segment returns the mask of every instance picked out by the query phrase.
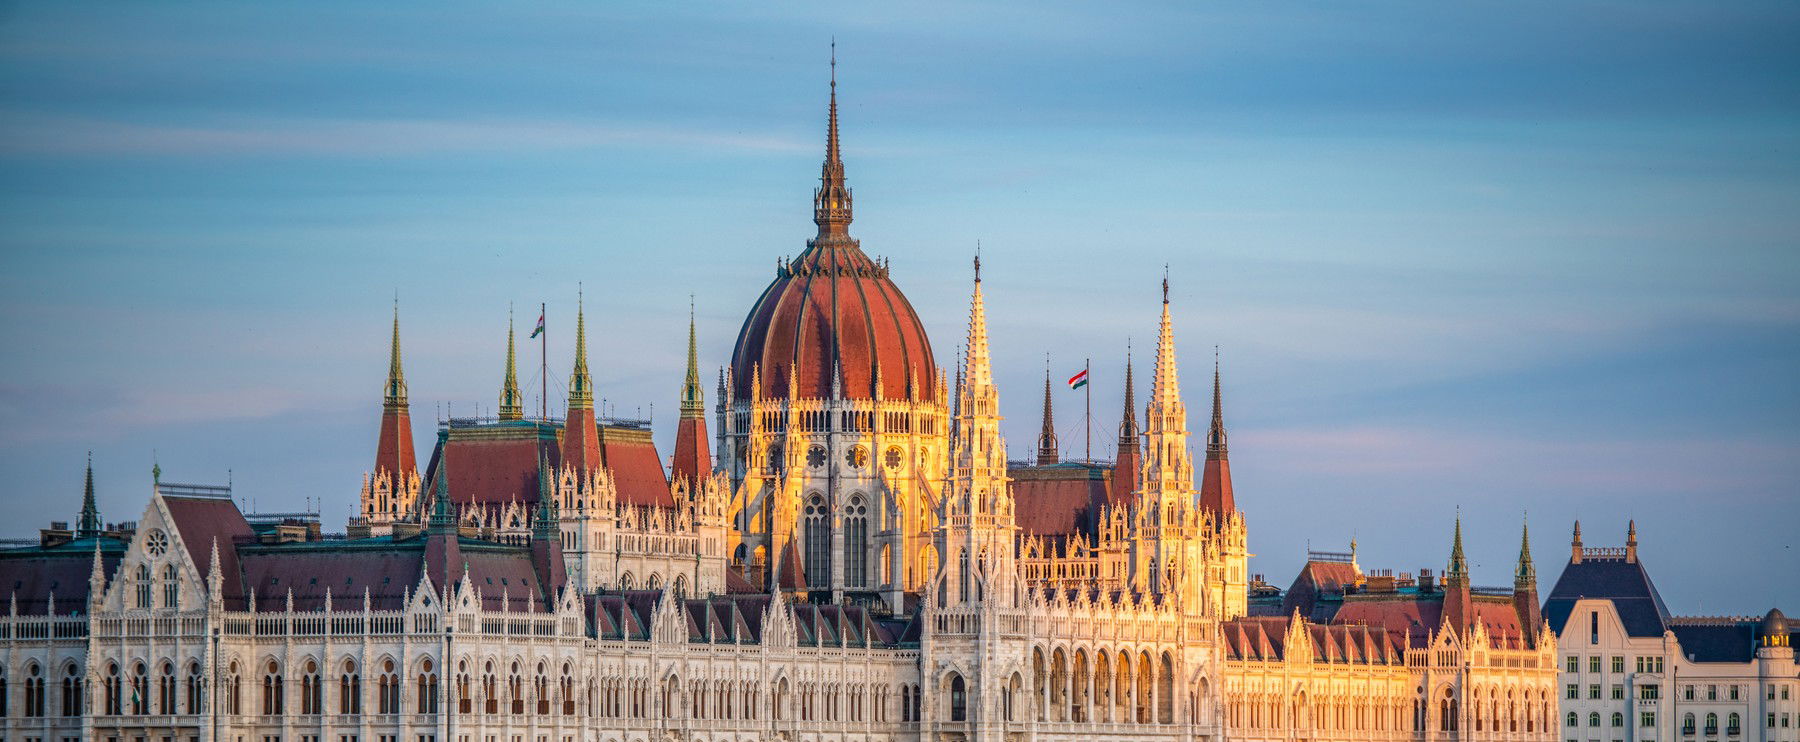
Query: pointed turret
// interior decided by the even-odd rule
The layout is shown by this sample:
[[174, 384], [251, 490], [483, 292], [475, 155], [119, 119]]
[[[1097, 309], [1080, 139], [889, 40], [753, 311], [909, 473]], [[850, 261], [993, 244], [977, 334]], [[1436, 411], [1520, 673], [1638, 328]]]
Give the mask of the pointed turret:
[[1236, 510], [1226, 442], [1226, 433], [1222, 417], [1221, 375], [1216, 357], [1213, 390], [1213, 410], [1207, 438], [1207, 453], [1202, 475], [1200, 500], [1203, 508], [1215, 515], [1215, 524], [1221, 524]]
[[1141, 449], [1140, 432], [1137, 418], [1131, 354], [1128, 346], [1125, 368], [1124, 401], [1115, 463], [1109, 488], [1109, 504], [1115, 507], [1128, 505], [1138, 485], [1141, 461]]
[[396, 305], [394, 312], [390, 353], [390, 364], [384, 389], [383, 412], [378, 439], [377, 457], [372, 473], [377, 479], [385, 473], [388, 481], [402, 484], [416, 473], [416, 460], [411, 428], [407, 387], [402, 368], [400, 332]]
[[1166, 275], [1162, 283], [1162, 304], [1151, 395], [1146, 416], [1144, 480], [1140, 486], [1140, 506], [1191, 506], [1193, 493], [1192, 461], [1188, 449], [1185, 405], [1181, 398], [1169, 295], [1169, 284]]
[[499, 401], [499, 419], [504, 420], [519, 420], [523, 418], [522, 397], [520, 393], [516, 366], [515, 335], [512, 316], [509, 310], [508, 335], [504, 379]]
[[597, 424], [593, 404], [593, 387], [588, 368], [585, 334], [584, 304], [578, 297], [578, 309], [574, 363], [569, 382], [568, 407], [562, 444], [562, 462], [565, 467], [579, 473], [596, 470], [602, 466]]
[[540, 450], [538, 458], [538, 495], [533, 518], [533, 537], [538, 540], [559, 540], [560, 522], [557, 505], [552, 486], [553, 475], [545, 453]]
[[450, 497], [447, 481], [449, 476], [446, 456], [439, 466], [433, 491], [433, 498], [428, 525], [429, 532], [435, 534], [454, 533], [458, 525], [453, 504]]
[[1635, 520], [1633, 519], [1628, 521], [1628, 535], [1626, 543], [1626, 559], [1627, 563], [1636, 563], [1638, 547], [1637, 534], [1635, 526]]
[[693, 308], [690, 304], [690, 319], [688, 331], [688, 345], [687, 368], [681, 395], [681, 408], [671, 469], [672, 479], [677, 481], [686, 480], [692, 487], [711, 472], [712, 466], [705, 416], [703, 392], [698, 371], [696, 330]]
[[1456, 518], [1450, 562], [1443, 579], [1443, 592], [1444, 617], [1459, 634], [1469, 627], [1475, 616], [1472, 605], [1472, 595], [1470, 587], [1467, 564], [1463, 546], [1459, 512]]
[[1460, 514], [1458, 514], [1455, 521], [1452, 551], [1449, 566], [1444, 576], [1444, 580], [1447, 587], [1454, 581], [1460, 580], [1466, 583], [1468, 576], [1467, 567], [1460, 524]]
[[1538, 600], [1535, 567], [1530, 553], [1528, 520], [1522, 523], [1520, 552], [1515, 574], [1513, 598], [1515, 610], [1519, 617], [1524, 640], [1528, 643], [1535, 641], [1541, 620], [1540, 604]]
[[1581, 529], [1579, 520], [1575, 520], [1573, 528], [1573, 534], [1571, 544], [1571, 564], [1578, 564], [1582, 562], [1583, 553], [1583, 549]]
[[97, 537], [100, 533], [103, 526], [97, 509], [91, 455], [89, 451], [85, 475], [83, 502], [77, 524], [75, 538], [80, 539]]
[[1059, 449], [1054, 427], [1049, 359], [1046, 355], [1045, 381], [1042, 414], [1041, 432], [1038, 441], [1036, 462], [1039, 466], [1054, 464], [1060, 460]]
[[833, 44], [826, 153], [821, 172], [820, 186], [815, 192], [815, 223], [818, 227], [816, 242], [848, 240], [848, 226], [852, 220], [852, 194], [846, 183], [843, 165], [840, 154], [835, 74], [835, 44]]

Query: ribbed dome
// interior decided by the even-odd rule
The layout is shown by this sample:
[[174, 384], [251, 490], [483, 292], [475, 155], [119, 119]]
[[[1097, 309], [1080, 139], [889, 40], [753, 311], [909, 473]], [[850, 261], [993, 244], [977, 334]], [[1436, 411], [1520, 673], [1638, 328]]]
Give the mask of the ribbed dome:
[[[875, 396], [875, 381], [879, 374], [882, 398], [906, 398], [910, 380], [922, 396], [932, 393], [935, 367], [927, 335], [911, 305], [889, 278], [886, 266], [871, 260], [848, 234], [852, 202], [839, 153], [834, 79], [829, 112], [827, 151], [814, 204], [817, 235], [797, 258], [781, 267], [745, 320], [733, 353], [734, 392], [737, 396], [831, 398], [833, 366], [841, 369], [843, 398], [868, 399]], [[752, 376], [760, 372], [761, 388], [752, 392]]]
[[[834, 359], [842, 374], [842, 396], [852, 399], [873, 398], [878, 367], [883, 398], [898, 399], [907, 397], [909, 379], [914, 380], [921, 395], [931, 393], [935, 366], [928, 338], [912, 306], [889, 278], [887, 268], [872, 261], [854, 244], [822, 247], [816, 240], [800, 257], [783, 267], [747, 317], [733, 355], [734, 392], [740, 397], [751, 396], [753, 366], [760, 365], [761, 388], [756, 396], [820, 398], [831, 397]], [[796, 389], [789, 389], [791, 371]]]

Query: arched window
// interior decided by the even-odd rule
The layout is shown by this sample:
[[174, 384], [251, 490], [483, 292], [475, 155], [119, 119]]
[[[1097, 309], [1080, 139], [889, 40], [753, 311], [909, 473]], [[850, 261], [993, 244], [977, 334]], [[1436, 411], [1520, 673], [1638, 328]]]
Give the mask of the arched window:
[[511, 664], [507, 685], [511, 713], [517, 715], [525, 713], [522, 679], [520, 675], [520, 665], [516, 661]]
[[1624, 725], [1624, 716], [1622, 712], [1612, 712], [1611, 726], [1615, 728], [1622, 728]]
[[806, 555], [805, 568], [809, 586], [816, 588], [829, 588], [831, 584], [830, 574], [831, 566], [831, 534], [828, 509], [821, 495], [815, 493], [810, 496], [804, 514]]
[[1682, 734], [1687, 735], [1693, 735], [1696, 731], [1696, 719], [1694, 714], [1690, 712], [1685, 714], [1682, 721]]
[[227, 694], [226, 700], [228, 713], [232, 715], [241, 714], [241, 677], [238, 664], [234, 659], [229, 666], [226, 690]]
[[262, 681], [262, 714], [266, 716], [280, 715], [284, 713], [283, 684], [278, 663], [272, 660], [267, 663]]
[[867, 508], [861, 494], [852, 496], [845, 513], [844, 530], [846, 577], [846, 586], [854, 588], [864, 587], [867, 583], [868, 521]]
[[173, 716], [176, 712], [177, 704], [176, 691], [177, 685], [172, 664], [166, 661], [161, 665], [157, 685], [157, 712], [165, 716]]
[[45, 715], [45, 708], [44, 693], [45, 685], [42, 671], [38, 664], [34, 662], [28, 666], [26, 673], [24, 702], [25, 700], [24, 717], [41, 717]]
[[633, 590], [635, 582], [633, 575], [629, 572], [625, 572], [620, 579], [620, 591], [626, 591]]
[[575, 712], [575, 704], [573, 680], [571, 676], [572, 666], [566, 661], [562, 668], [562, 677], [560, 681], [560, 693], [563, 715], [572, 716]]
[[950, 683], [949, 703], [950, 721], [955, 722], [962, 722], [967, 721], [967, 703], [965, 682], [960, 674], [953, 674]]
[[175, 609], [179, 607], [179, 584], [178, 571], [175, 564], [171, 563], [165, 566], [163, 572], [163, 582], [164, 604], [166, 608]]
[[196, 662], [190, 662], [187, 672], [186, 685], [186, 714], [200, 714], [203, 698], [202, 678], [200, 664]]
[[497, 681], [493, 673], [494, 669], [491, 660], [485, 664], [481, 685], [484, 702], [484, 712], [489, 715], [498, 713], [498, 692]]
[[316, 661], [308, 659], [303, 667], [303, 675], [301, 681], [301, 701], [300, 714], [305, 715], [321, 715], [323, 711], [322, 692], [322, 678], [318, 671], [318, 666]]
[[534, 681], [534, 689], [536, 713], [541, 716], [551, 714], [550, 706], [551, 702], [545, 664], [541, 660], [537, 666], [537, 672]]
[[969, 599], [969, 588], [972, 578], [968, 553], [966, 548], [958, 548], [959, 600], [966, 603]]
[[466, 663], [459, 662], [455, 693], [457, 701], [457, 709], [459, 714], [467, 714], [472, 713], [473, 699], [470, 686], [470, 677], [467, 671]]
[[140, 564], [137, 569], [136, 586], [137, 609], [147, 609], [152, 607], [152, 584], [150, 568], [144, 564]]
[[401, 679], [395, 668], [395, 664], [391, 658], [383, 661], [381, 674], [378, 680], [378, 714], [396, 714], [401, 713]]
[[1738, 713], [1733, 712], [1728, 715], [1727, 720], [1727, 736], [1737, 736], [1740, 732], [1740, 717]]
[[143, 662], [134, 664], [130, 680], [131, 688], [131, 714], [136, 715], [145, 715], [149, 713], [149, 706], [150, 697], [148, 685], [147, 670]]
[[[79, 668], [73, 663], [66, 666], [62, 686], [63, 691], [61, 709], [62, 715], [66, 717], [83, 715], [83, 683]], [[0, 708], [3, 708], [3, 694], [0, 694]]]
[[357, 666], [354, 660], [345, 660], [340, 674], [339, 685], [339, 714], [349, 715], [361, 713], [361, 692], [360, 675], [357, 670]]
[[115, 664], [109, 663], [104, 681], [104, 713], [108, 715], [122, 715], [123, 711], [122, 698], [123, 694], [119, 667]]
[[1705, 735], [1717, 735], [1718, 731], [1718, 715], [1715, 713], [1708, 713], [1705, 718]]
[[434, 666], [431, 660], [425, 659], [421, 665], [420, 672], [417, 679], [417, 714], [437, 714], [439, 697], [438, 675], [433, 671]]
[[1601, 727], [1601, 718], [1599, 712], [1590, 712], [1588, 718], [1588, 727]]

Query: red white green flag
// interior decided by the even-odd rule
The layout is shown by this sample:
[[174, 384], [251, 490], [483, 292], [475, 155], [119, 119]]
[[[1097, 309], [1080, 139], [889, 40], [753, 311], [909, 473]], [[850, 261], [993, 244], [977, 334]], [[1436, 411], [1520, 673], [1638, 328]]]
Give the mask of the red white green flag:
[[537, 321], [535, 328], [528, 339], [537, 337], [545, 331], [545, 315], [541, 313]]
[[1084, 369], [1068, 379], [1069, 388], [1073, 390], [1078, 389], [1088, 384], [1088, 370]]

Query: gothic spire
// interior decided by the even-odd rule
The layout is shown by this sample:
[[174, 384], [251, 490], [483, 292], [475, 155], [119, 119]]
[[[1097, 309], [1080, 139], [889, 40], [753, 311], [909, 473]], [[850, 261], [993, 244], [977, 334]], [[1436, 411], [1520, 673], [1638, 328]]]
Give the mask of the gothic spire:
[[405, 410], [408, 405], [407, 388], [402, 368], [400, 334], [396, 301], [393, 318], [390, 357], [390, 366], [385, 387], [384, 402], [384, 410]]
[[522, 399], [520, 394], [516, 366], [515, 337], [512, 314], [509, 309], [508, 333], [504, 381], [499, 400], [499, 419], [504, 420], [518, 420], [523, 418]]
[[593, 405], [593, 395], [592, 382], [588, 367], [587, 356], [587, 347], [585, 341], [584, 300], [578, 295], [578, 313], [574, 364], [569, 383], [568, 404], [570, 409], [589, 410]]
[[835, 74], [835, 42], [832, 44], [831, 75], [826, 154], [822, 167], [820, 187], [814, 192], [815, 222], [819, 229], [817, 240], [848, 239], [848, 226], [852, 219], [852, 195], [846, 183], [840, 153]]
[[434, 490], [433, 503], [428, 523], [428, 529], [433, 533], [454, 533], [457, 527], [456, 518], [450, 498], [447, 482], [448, 478], [448, 463], [446, 455], [439, 462]]
[[89, 538], [98, 536], [102, 527], [97, 509], [90, 450], [88, 456], [85, 477], [83, 503], [78, 521], [76, 539]]
[[1535, 584], [1535, 567], [1530, 552], [1528, 519], [1522, 524], [1521, 547], [1514, 580], [1516, 585]]
[[1215, 350], [1215, 371], [1213, 383], [1213, 405], [1212, 416], [1207, 439], [1207, 452], [1208, 460], [1215, 460], [1222, 459], [1227, 455], [1226, 434], [1222, 419], [1221, 384], [1218, 356]]
[[693, 303], [690, 296], [690, 316], [687, 352], [687, 368], [681, 398], [681, 414], [682, 418], [704, 417], [704, 402], [697, 362], [697, 344]]
[[1467, 566], [1463, 544], [1459, 512], [1456, 516], [1452, 551], [1449, 568], [1445, 577], [1447, 587], [1452, 580], [1461, 580], [1462, 584], [1466, 584], [1468, 575]]
[[1122, 418], [1120, 423], [1119, 446], [1122, 451], [1128, 448], [1135, 449], [1138, 444], [1139, 427], [1137, 419], [1131, 353], [1128, 345], [1128, 350], [1125, 371], [1125, 384], [1123, 410]]
[[560, 529], [556, 503], [551, 485], [554, 475], [548, 463], [545, 453], [540, 449], [538, 457], [538, 498], [533, 525], [533, 538], [542, 541], [549, 541], [557, 538]]
[[1041, 466], [1058, 463], [1059, 457], [1058, 444], [1054, 429], [1049, 357], [1047, 353], [1046, 358], [1045, 382], [1042, 415], [1042, 427], [1038, 441], [1037, 464]]
[[[1156, 365], [1154, 371], [1151, 404], [1159, 415], [1179, 414], [1181, 427], [1185, 428], [1185, 409], [1181, 401], [1169, 298], [1169, 284], [1166, 274], [1162, 283], [1162, 307], [1159, 330]], [[1166, 429], [1178, 421], [1171, 419], [1161, 421]]]
[[980, 276], [980, 259], [978, 254], [974, 261], [974, 277], [967, 342], [966, 369], [959, 368], [960, 388], [992, 386], [993, 382], [991, 360], [985, 318], [985, 305]]

